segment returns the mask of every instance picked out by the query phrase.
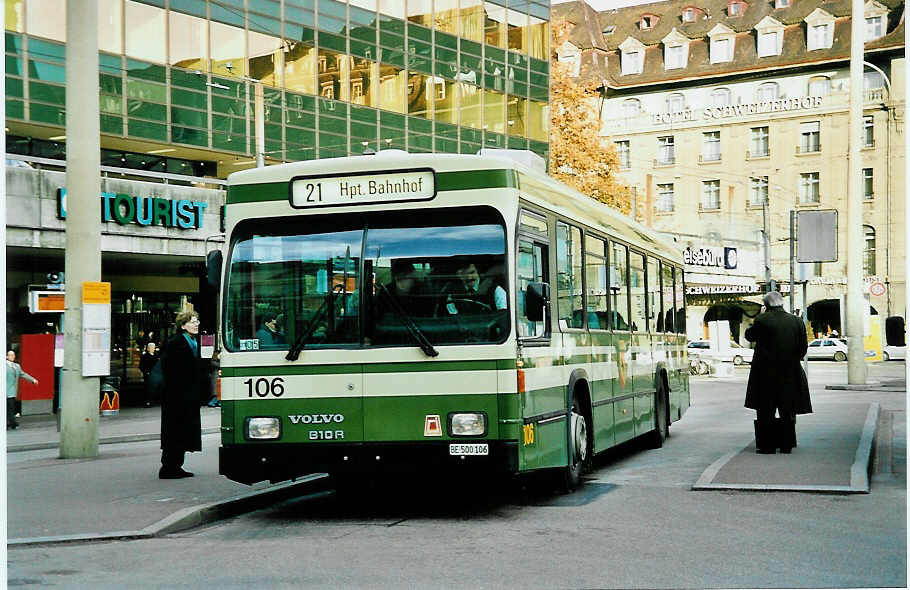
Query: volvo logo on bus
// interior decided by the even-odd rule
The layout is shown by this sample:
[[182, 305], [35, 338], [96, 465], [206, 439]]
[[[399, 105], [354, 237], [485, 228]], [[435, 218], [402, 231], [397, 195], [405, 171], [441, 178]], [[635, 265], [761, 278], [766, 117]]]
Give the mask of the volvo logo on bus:
[[344, 421], [344, 415], [335, 413], [337, 414], [317, 414], [295, 415], [287, 415], [292, 424], [321, 424], [340, 423]]

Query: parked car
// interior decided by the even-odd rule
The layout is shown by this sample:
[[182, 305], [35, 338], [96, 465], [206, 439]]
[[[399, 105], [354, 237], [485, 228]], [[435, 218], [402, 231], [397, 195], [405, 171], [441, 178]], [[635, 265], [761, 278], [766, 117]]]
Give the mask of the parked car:
[[840, 339], [836, 338], [821, 338], [809, 341], [806, 358], [810, 360], [816, 360], [821, 359], [841, 362], [847, 360], [847, 344]]
[[696, 340], [688, 343], [687, 347], [690, 355], [695, 354], [702, 358], [731, 362], [738, 366], [747, 363], [751, 364], [754, 353], [752, 349], [744, 347], [734, 341], [730, 340], [730, 351], [723, 353], [715, 353], [710, 350], [710, 340]]
[[882, 352], [884, 361], [895, 360], [905, 360], [906, 356], [906, 346], [884, 346]]

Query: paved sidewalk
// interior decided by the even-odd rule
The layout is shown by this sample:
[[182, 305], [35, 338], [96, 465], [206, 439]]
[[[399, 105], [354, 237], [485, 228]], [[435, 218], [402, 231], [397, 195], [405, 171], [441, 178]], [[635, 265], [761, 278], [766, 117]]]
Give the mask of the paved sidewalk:
[[177, 480], [160, 480], [157, 476], [160, 458], [159, 438], [160, 408], [123, 408], [119, 416], [102, 417], [99, 424], [99, 457], [92, 459], [58, 459], [59, 436], [54, 416], [24, 417], [18, 430], [7, 432], [8, 517], [7, 532], [9, 546], [148, 537], [174, 532], [266, 506], [285, 498], [305, 494], [325, 487], [308, 480], [274, 485], [263, 482], [252, 486], [235, 483], [218, 474], [218, 449], [220, 442], [220, 409], [202, 407], [203, 449], [201, 453], [187, 453], [185, 468], [196, 476]]
[[797, 417], [797, 446], [788, 454], [756, 454], [754, 439], [743, 448], [733, 450], [719, 459], [705, 471], [694, 486], [695, 490], [721, 489], [726, 490], [785, 491], [842, 493], [868, 493], [872, 450], [880, 410], [878, 403], [844, 403], [817, 404], [814, 413]]

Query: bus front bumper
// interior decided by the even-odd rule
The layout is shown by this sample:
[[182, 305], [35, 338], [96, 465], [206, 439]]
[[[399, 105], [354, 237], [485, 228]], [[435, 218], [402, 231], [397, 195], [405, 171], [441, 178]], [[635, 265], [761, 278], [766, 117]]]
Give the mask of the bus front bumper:
[[[446, 441], [393, 443], [315, 444], [269, 444], [220, 446], [219, 451], [219, 473], [234, 481], [250, 485], [265, 480], [275, 483], [314, 473], [349, 474], [413, 474], [437, 471], [473, 470], [492, 473], [516, 473], [518, 468], [518, 447], [516, 441], [484, 440]], [[450, 443], [486, 443], [490, 452], [486, 455], [450, 455]]]

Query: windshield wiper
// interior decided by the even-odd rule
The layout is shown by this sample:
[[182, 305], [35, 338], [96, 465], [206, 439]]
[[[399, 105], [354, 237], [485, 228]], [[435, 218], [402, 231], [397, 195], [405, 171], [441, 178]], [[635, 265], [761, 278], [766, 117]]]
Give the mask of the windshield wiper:
[[394, 312], [406, 327], [408, 332], [421, 349], [427, 356], [434, 357], [438, 356], [438, 352], [427, 338], [423, 331], [420, 329], [401, 305], [397, 298], [391, 294], [386, 286], [377, 282], [378, 291], [386, 298]]
[[339, 294], [344, 291], [344, 285], [337, 285], [330, 294], [328, 294], [319, 308], [306, 328], [295, 341], [293, 345], [289, 350], [285, 358], [289, 361], [297, 361], [304, 346], [309, 340], [323, 319], [327, 315], [327, 311], [330, 301], [334, 305], [335, 301]]

